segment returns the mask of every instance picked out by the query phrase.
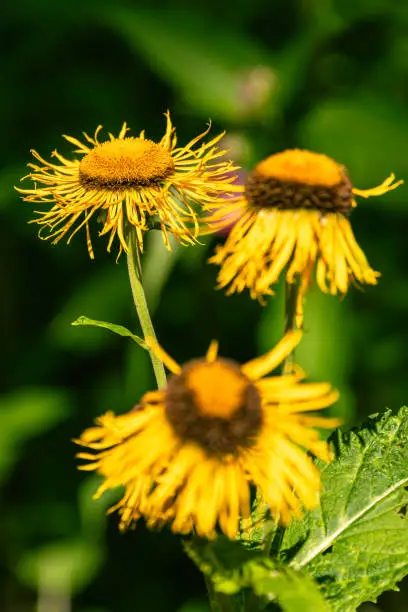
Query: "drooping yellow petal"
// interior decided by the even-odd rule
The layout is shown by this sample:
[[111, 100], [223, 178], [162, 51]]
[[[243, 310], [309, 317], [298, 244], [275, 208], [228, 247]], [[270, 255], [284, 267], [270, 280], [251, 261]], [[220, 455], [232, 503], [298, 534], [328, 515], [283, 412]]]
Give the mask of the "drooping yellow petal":
[[[353, 187], [345, 167], [324, 155], [304, 150], [294, 149], [275, 154], [258, 164], [246, 179], [244, 196], [235, 207], [239, 215], [224, 244], [216, 247], [216, 252], [208, 261], [220, 266], [216, 287], [226, 290], [227, 295], [248, 289], [251, 297], [264, 305], [266, 296], [274, 295], [274, 286], [283, 274], [287, 283], [300, 282], [300, 287], [295, 316], [296, 325], [300, 329], [303, 324], [303, 304], [315, 268], [318, 287], [325, 293], [345, 295], [351, 284], [376, 284], [379, 273], [372, 269], [353, 235], [348, 215], [356, 205], [355, 194], [364, 197], [379, 196], [397, 188], [404, 181], [396, 181], [393, 173], [380, 185], [371, 189], [361, 190]], [[221, 208], [210, 216], [208, 225], [216, 231], [227, 228], [235, 206], [227, 204], [224, 216]]]
[[218, 351], [219, 345], [218, 341], [214, 340], [212, 340], [207, 351], [206, 356], [206, 361], [210, 363], [214, 362], [216, 359], [218, 355]]
[[18, 190], [25, 201], [45, 205], [45, 210], [35, 211], [39, 217], [32, 221], [42, 226], [42, 238], [52, 239], [54, 244], [66, 237], [68, 242], [80, 229], [85, 228], [87, 245], [90, 257], [94, 257], [89, 222], [97, 216], [102, 225], [99, 236], [108, 235], [108, 251], [117, 237], [119, 244], [119, 253], [128, 251], [126, 229], [136, 231], [139, 249], [143, 250], [143, 234], [150, 229], [145, 220], [155, 217], [160, 228], [165, 246], [170, 250], [169, 232], [181, 245], [197, 244], [199, 229], [199, 210], [212, 210], [223, 205], [227, 199], [234, 202], [243, 187], [234, 184], [236, 166], [230, 161], [220, 158], [226, 153], [216, 145], [224, 134], [220, 134], [205, 144], [198, 144], [207, 134], [210, 127], [183, 147], [176, 148], [177, 140], [168, 111], [165, 134], [158, 143], [146, 138], [143, 131], [136, 137], [127, 136], [128, 128], [125, 122], [117, 136], [110, 133], [103, 142], [98, 141], [99, 125], [93, 138], [84, 133], [85, 144], [76, 138], [65, 135], [65, 140], [75, 147], [74, 152], [80, 155], [80, 159], [67, 159], [55, 151], [51, 154], [60, 164], [54, 164], [44, 159], [33, 149], [32, 154], [40, 164], [29, 164], [31, 171], [25, 178], [33, 180], [33, 188]]
[[[277, 403], [298, 402], [300, 401], [313, 400], [326, 396], [332, 389], [330, 383], [305, 383], [301, 385], [294, 385], [277, 388], [269, 388], [265, 386], [263, 388], [263, 394], [266, 399], [270, 399]], [[263, 382], [267, 383], [268, 379], [266, 379], [257, 383], [260, 387]]]
[[338, 400], [339, 394], [337, 390], [333, 390], [328, 393], [317, 398], [302, 402], [294, 400], [290, 402], [282, 402], [279, 406], [279, 411], [283, 413], [299, 413], [307, 411], [319, 410], [327, 407], [331, 405]]
[[339, 418], [319, 417], [312, 417], [308, 416], [301, 419], [301, 422], [308, 427], [313, 427], [329, 429], [333, 429], [338, 427], [343, 424], [343, 420]]
[[181, 372], [181, 368], [179, 364], [161, 347], [153, 337], [149, 336], [144, 340], [150, 349], [162, 362], [173, 374], [179, 375]]
[[353, 193], [357, 195], [362, 197], [367, 198], [374, 196], [380, 196], [399, 187], [405, 181], [401, 180], [397, 181], [394, 184], [395, 176], [392, 172], [388, 178], [386, 179], [379, 185], [375, 187], [366, 189], [361, 189], [353, 188]]
[[257, 380], [273, 370], [284, 360], [286, 356], [290, 354], [300, 341], [302, 334], [300, 331], [290, 331], [285, 336], [273, 349], [261, 357], [256, 358], [248, 362], [241, 367], [242, 372], [249, 378], [252, 380]]
[[[121, 486], [124, 490], [123, 497], [110, 509], [119, 511], [121, 530], [143, 517], [148, 527], [159, 528], [166, 524], [176, 533], [187, 534], [193, 531], [199, 536], [214, 539], [220, 530], [231, 539], [238, 537], [242, 524], [246, 530], [254, 528], [250, 510], [251, 489], [256, 486], [276, 520], [283, 524], [301, 516], [303, 508], [312, 508], [318, 503], [320, 484], [319, 472], [307, 452], [328, 461], [332, 458], [327, 442], [320, 440], [316, 427], [331, 427], [338, 424], [338, 419], [327, 419], [305, 413], [319, 410], [334, 402], [338, 394], [326, 383], [302, 383], [303, 372], [296, 368], [292, 374], [258, 380], [261, 375], [280, 363], [299, 341], [301, 332], [291, 332], [266, 357], [253, 360], [241, 368], [231, 360], [218, 359], [216, 341], [212, 342], [205, 358], [192, 360], [181, 368], [156, 342], [148, 338], [147, 343], [177, 375], [170, 378], [165, 389], [147, 392], [129, 413], [117, 417], [111, 412], [99, 418], [96, 426], [85, 431], [77, 442], [88, 449], [77, 456], [86, 462], [80, 469], [97, 471], [104, 479], [95, 496], [100, 497], [105, 491]], [[248, 379], [249, 374], [257, 379], [255, 384]]]

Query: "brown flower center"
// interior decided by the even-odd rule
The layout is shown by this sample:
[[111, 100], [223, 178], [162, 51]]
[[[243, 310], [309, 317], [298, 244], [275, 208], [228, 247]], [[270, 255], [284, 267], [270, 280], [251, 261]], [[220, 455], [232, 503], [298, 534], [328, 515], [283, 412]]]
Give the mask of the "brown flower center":
[[327, 156], [303, 150], [294, 149], [273, 155], [258, 164], [252, 173], [248, 176], [245, 187], [246, 197], [250, 204], [257, 208], [275, 208], [283, 210], [296, 209], [313, 209], [325, 212], [338, 212], [346, 215], [353, 205], [353, 197], [352, 186], [343, 167]]
[[174, 169], [174, 164], [171, 154], [160, 145], [152, 141], [139, 138], [127, 138], [108, 141], [97, 146], [84, 156], [79, 165], [80, 181], [83, 187], [90, 189], [102, 189], [117, 190], [147, 186], [158, 182], [166, 178]]
[[180, 375], [170, 377], [166, 391], [166, 415], [176, 434], [184, 440], [194, 441], [211, 453], [231, 454], [238, 448], [251, 446], [262, 425], [261, 400], [257, 389], [241, 371], [235, 362], [223, 359], [218, 359], [210, 364], [204, 360], [194, 360], [185, 365]]

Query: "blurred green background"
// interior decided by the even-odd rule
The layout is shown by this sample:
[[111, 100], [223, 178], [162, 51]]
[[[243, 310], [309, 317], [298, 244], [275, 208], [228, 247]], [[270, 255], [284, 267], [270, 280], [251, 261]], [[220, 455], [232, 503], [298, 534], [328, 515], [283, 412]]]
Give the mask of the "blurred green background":
[[[54, 147], [68, 155], [71, 148], [59, 137], [63, 133], [79, 136], [82, 130], [92, 133], [98, 124], [117, 134], [125, 119], [136, 133], [145, 128], [149, 138], [160, 138], [166, 125], [162, 112], [171, 109], [181, 145], [201, 131], [211, 116], [216, 131], [228, 130], [227, 142], [236, 161], [247, 168], [269, 154], [295, 145], [326, 153], [348, 166], [353, 183], [362, 188], [377, 185], [393, 170], [399, 178], [408, 178], [408, 5], [402, 0], [240, 0], [224, 3], [215, 0], [138, 2], [105, 0], [58, 2], [50, 0], [17, 0], [2, 7], [0, 43], [3, 51], [0, 104], [2, 121], [0, 196], [2, 391], [0, 402], [0, 611], [5, 612], [206, 612], [205, 589], [201, 575], [183, 554], [179, 539], [166, 532], [149, 534], [142, 525], [123, 536], [118, 533], [116, 516], [105, 517], [105, 509], [113, 499], [91, 500], [98, 479], [77, 471], [72, 439], [105, 410], [128, 411], [154, 382], [146, 355], [129, 341], [99, 329], [69, 327], [80, 314], [137, 328], [123, 259], [117, 264], [105, 251], [106, 240], [95, 240], [96, 262], [89, 261], [83, 234], [68, 247], [37, 240], [35, 226], [27, 224], [32, 214], [30, 205], [21, 202], [12, 187], [26, 171], [30, 147], [47, 157]], [[306, 306], [306, 333], [297, 359], [314, 380], [331, 380], [343, 393], [337, 409], [349, 425], [386, 406], [396, 409], [407, 400], [408, 223], [407, 186], [385, 196], [361, 202], [352, 219], [354, 230], [373, 267], [384, 274], [378, 287], [351, 291], [343, 301], [312, 291]], [[219, 237], [200, 247], [166, 252], [158, 235], [150, 235], [144, 260], [147, 288], [160, 341], [178, 361], [202, 355], [212, 337], [220, 338], [222, 354], [244, 361], [269, 348], [282, 334], [282, 288], [264, 309], [246, 295], [227, 297], [213, 290], [217, 269], [204, 263]], [[404, 611], [408, 609], [408, 585], [399, 593], [387, 594], [365, 610]]]

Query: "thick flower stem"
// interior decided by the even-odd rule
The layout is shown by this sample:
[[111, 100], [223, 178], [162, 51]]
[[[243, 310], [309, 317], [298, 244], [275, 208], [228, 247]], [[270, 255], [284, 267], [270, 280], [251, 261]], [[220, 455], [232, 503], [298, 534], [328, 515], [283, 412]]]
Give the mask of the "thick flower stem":
[[[140, 257], [140, 252], [135, 231], [129, 232], [127, 243], [128, 247], [127, 259], [129, 278], [133, 297], [140, 324], [143, 332], [144, 338], [151, 337], [156, 340], [156, 336], [149, 312], [143, 287]], [[163, 364], [153, 352], [149, 351], [150, 356], [158, 388], [163, 388], [166, 384], [166, 376]]]
[[[299, 317], [299, 301], [301, 286], [301, 280], [297, 277], [293, 283], [285, 282], [285, 309], [284, 332], [285, 333], [299, 329], [299, 325], [298, 321]], [[289, 374], [293, 372], [294, 358], [294, 350], [285, 359], [282, 365], [282, 374]]]
[[[301, 280], [297, 277], [293, 283], [285, 282], [285, 307], [284, 334], [299, 329], [299, 301], [301, 297], [300, 293], [301, 289]], [[285, 528], [278, 524], [275, 529], [272, 529], [264, 541], [265, 543], [264, 550], [270, 555], [275, 558], [279, 558], [280, 550], [285, 532]], [[294, 365], [294, 349], [286, 358], [282, 365], [282, 374], [292, 374]]]

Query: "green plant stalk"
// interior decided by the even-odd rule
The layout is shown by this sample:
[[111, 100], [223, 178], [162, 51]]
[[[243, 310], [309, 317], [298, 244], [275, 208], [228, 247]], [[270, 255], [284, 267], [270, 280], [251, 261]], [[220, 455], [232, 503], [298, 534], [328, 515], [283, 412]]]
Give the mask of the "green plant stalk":
[[[262, 533], [261, 538], [263, 551], [278, 559], [280, 549], [284, 534], [285, 529], [275, 521], [269, 520], [262, 516], [264, 503], [263, 499], [259, 491], [257, 493], [257, 505], [258, 509], [253, 518], [262, 522]], [[301, 285], [301, 281], [297, 276], [294, 283], [285, 282], [285, 304], [284, 327], [284, 334], [290, 331], [298, 329], [296, 322], [296, 317], [299, 293]], [[294, 350], [286, 358], [282, 365], [282, 374], [289, 374], [293, 372], [294, 358]]]
[[[156, 339], [154, 328], [151, 319], [146, 300], [142, 279], [142, 274], [139, 248], [136, 233], [133, 231], [129, 233], [127, 242], [128, 246], [127, 260], [129, 277], [133, 298], [143, 334], [145, 339], [149, 336]], [[242, 597], [233, 595], [226, 595], [215, 591], [214, 586], [210, 578], [205, 577], [210, 605], [212, 612], [244, 612]], [[166, 377], [163, 363], [149, 350], [150, 356], [156, 379], [158, 388], [163, 388], [166, 384]]]
[[[284, 527], [275, 521], [267, 520], [264, 518], [262, 522], [263, 528], [262, 540], [263, 546], [263, 550], [269, 555], [278, 559], [285, 530]], [[301, 280], [297, 277], [294, 283], [285, 282], [285, 304], [284, 327], [284, 334], [290, 331], [297, 330], [296, 317], [299, 293], [301, 285]], [[286, 358], [282, 365], [282, 374], [289, 374], [293, 372], [294, 358], [294, 350]], [[257, 493], [257, 502], [260, 508], [262, 508], [263, 500], [259, 492]], [[262, 520], [262, 512], [260, 512], [259, 519]]]
[[[296, 316], [299, 293], [301, 285], [301, 280], [298, 275], [293, 283], [285, 282], [285, 309], [284, 330], [284, 334], [298, 329], [296, 322]], [[292, 373], [294, 364], [294, 349], [285, 359], [282, 365], [282, 374], [288, 374]]]
[[[144, 338], [150, 337], [156, 340], [156, 336], [148, 308], [142, 281], [142, 274], [140, 256], [140, 251], [135, 231], [130, 231], [127, 242], [128, 246], [127, 261], [129, 278], [134, 302]], [[166, 387], [166, 376], [163, 364], [159, 358], [151, 351], [149, 351], [150, 357], [158, 388], [160, 389]]]
[[[285, 282], [285, 307], [284, 330], [284, 334], [298, 329], [296, 318], [299, 293], [301, 286], [301, 279], [297, 276], [294, 283]], [[284, 535], [286, 529], [281, 525], [277, 525], [275, 529], [266, 533], [264, 550], [274, 558], [279, 558], [280, 550]], [[292, 374], [294, 363], [294, 349], [286, 358], [282, 365], [282, 374]]]

